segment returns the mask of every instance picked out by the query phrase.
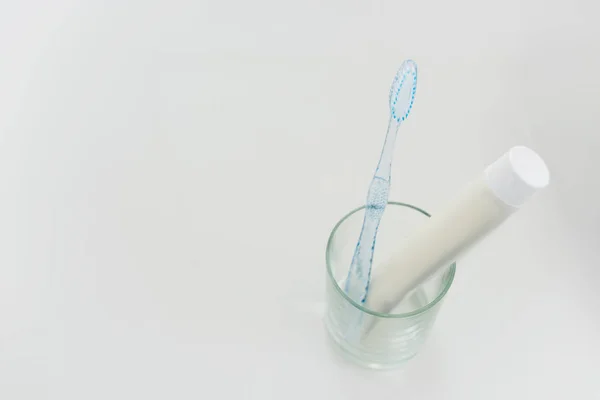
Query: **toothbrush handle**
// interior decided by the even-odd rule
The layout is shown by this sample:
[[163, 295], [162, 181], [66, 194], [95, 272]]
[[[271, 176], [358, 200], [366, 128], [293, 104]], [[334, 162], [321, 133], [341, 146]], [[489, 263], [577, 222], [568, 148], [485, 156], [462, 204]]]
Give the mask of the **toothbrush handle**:
[[391, 165], [393, 157], [393, 152], [398, 128], [400, 124], [390, 117], [385, 141], [376, 171], [369, 187], [362, 228], [355, 250], [345, 286], [346, 293], [356, 301], [365, 302], [369, 285], [372, 261], [378, 228], [388, 200], [391, 177]]
[[[363, 222], [363, 226], [358, 241], [363, 245], [357, 245], [353, 257], [345, 291], [354, 300], [361, 303], [365, 303], [370, 277], [370, 270], [363, 269], [363, 266], [370, 265], [373, 257], [375, 242], [374, 238], [377, 232], [379, 223], [375, 224], [370, 224]], [[364, 218], [370, 218], [366, 214]], [[366, 213], [370, 213], [367, 208]]]
[[366, 295], [370, 279], [371, 267], [377, 232], [384, 210], [388, 200], [390, 185], [390, 181], [376, 176], [373, 180], [369, 188], [362, 228], [355, 250], [346, 283], [346, 291], [350, 297], [356, 301], [363, 302], [366, 300]]

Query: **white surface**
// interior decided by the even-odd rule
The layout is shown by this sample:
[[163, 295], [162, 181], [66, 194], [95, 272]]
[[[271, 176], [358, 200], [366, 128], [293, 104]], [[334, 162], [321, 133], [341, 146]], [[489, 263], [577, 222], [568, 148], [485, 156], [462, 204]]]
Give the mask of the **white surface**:
[[[492, 3], [470, 0], [425, 2], [377, 1], [226, 1], [67, 1], [2, 2], [0, 10], [0, 222], [0, 316], [0, 399], [204, 399], [363, 399], [368, 397], [424, 399], [590, 399], [600, 397], [597, 361], [600, 357], [600, 270], [596, 245], [600, 236], [600, 191], [598, 187], [600, 48], [596, 1], [512, 0]], [[347, 366], [328, 353], [319, 313], [323, 297], [325, 240], [336, 219], [363, 201], [386, 127], [389, 83], [401, 60], [410, 57], [419, 62], [420, 80], [414, 111], [400, 132], [391, 198], [433, 209], [454, 189], [514, 144], [530, 145], [548, 161], [554, 183], [498, 231], [494, 244], [483, 244], [462, 263], [426, 350], [401, 373], [380, 374]]]

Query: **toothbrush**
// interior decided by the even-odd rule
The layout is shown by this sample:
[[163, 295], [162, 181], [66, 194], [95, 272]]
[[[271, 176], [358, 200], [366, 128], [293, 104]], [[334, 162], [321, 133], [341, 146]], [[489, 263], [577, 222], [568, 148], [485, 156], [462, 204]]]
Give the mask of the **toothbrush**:
[[376, 239], [377, 231], [387, 203], [391, 182], [391, 167], [395, 142], [398, 130], [402, 122], [408, 117], [413, 105], [417, 82], [417, 65], [411, 60], [406, 60], [402, 64], [395, 76], [391, 86], [389, 95], [390, 117], [386, 137], [379, 161], [373, 178], [369, 187], [365, 210], [365, 214], [362, 227], [345, 284], [345, 290], [349, 297], [358, 302], [365, 303], [368, 291], [371, 272], [371, 268]]

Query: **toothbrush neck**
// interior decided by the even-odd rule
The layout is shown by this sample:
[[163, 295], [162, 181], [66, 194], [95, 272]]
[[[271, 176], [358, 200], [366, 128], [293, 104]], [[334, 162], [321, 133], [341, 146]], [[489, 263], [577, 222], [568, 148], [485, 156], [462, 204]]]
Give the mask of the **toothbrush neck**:
[[375, 174], [378, 177], [387, 180], [389, 180], [391, 176], [391, 166], [393, 158], [393, 155], [397, 133], [400, 124], [392, 118], [390, 119], [384, 145], [382, 151], [378, 165]]

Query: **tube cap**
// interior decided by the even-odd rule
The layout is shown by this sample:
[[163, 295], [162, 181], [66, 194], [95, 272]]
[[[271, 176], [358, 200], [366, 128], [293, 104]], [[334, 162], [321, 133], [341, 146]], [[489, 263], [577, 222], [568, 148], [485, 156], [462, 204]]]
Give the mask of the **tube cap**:
[[508, 205], [514, 207], [519, 207], [526, 202], [529, 197], [538, 190], [548, 185], [549, 181], [549, 171], [543, 159], [534, 151], [524, 146], [516, 146], [511, 149], [505, 154], [485, 169], [485, 181], [496, 197]]

